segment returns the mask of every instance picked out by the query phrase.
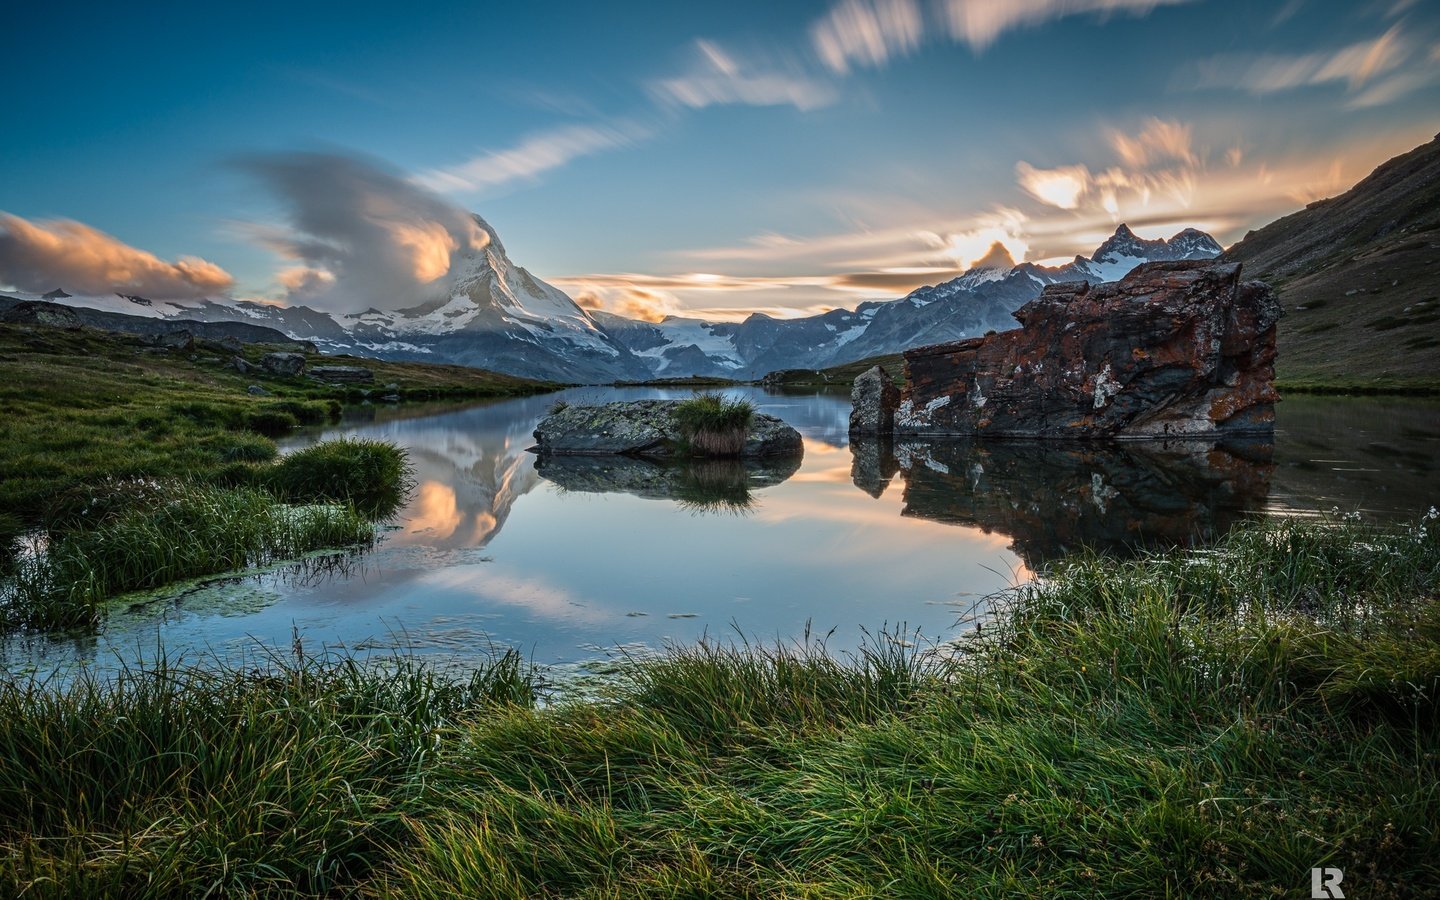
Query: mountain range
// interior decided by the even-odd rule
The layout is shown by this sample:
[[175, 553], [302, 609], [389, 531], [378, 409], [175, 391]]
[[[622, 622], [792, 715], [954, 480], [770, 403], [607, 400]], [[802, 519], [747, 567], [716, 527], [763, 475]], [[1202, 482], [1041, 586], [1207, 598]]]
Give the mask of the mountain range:
[[459, 363], [511, 374], [574, 383], [707, 376], [752, 379], [778, 369], [817, 368], [1016, 326], [1010, 314], [1052, 282], [1116, 280], [1144, 261], [1216, 257], [1223, 249], [1208, 234], [1188, 228], [1168, 240], [1142, 240], [1123, 225], [1092, 254], [1055, 267], [1016, 263], [998, 242], [980, 263], [953, 280], [919, 289], [896, 301], [866, 301], [853, 310], [838, 309], [810, 317], [779, 319], [757, 313], [736, 324], [673, 316], [654, 323], [580, 307], [568, 295], [511, 262], [497, 233], [479, 215], [474, 218], [490, 239], [484, 248], [461, 257], [444, 290], [428, 301], [405, 309], [335, 315], [303, 305], [288, 306], [243, 300], [158, 301], [132, 295], [71, 296], [60, 287], [42, 295], [11, 293], [12, 300], [43, 300], [80, 308], [97, 326], [153, 333], [159, 324], [225, 323], [269, 328], [327, 351], [392, 359]]

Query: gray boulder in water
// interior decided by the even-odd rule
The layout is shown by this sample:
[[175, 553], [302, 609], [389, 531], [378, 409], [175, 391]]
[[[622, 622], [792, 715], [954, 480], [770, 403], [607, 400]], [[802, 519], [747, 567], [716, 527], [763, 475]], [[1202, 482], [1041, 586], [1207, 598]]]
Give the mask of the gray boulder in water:
[[850, 434], [867, 435], [886, 435], [893, 431], [894, 415], [900, 404], [901, 393], [883, 367], [875, 365], [855, 379], [852, 389], [852, 409], [849, 422]]
[[[677, 448], [685, 442], [675, 414], [676, 409], [684, 400], [639, 400], [613, 402], [595, 406], [567, 406], [543, 419], [534, 431], [538, 453], [562, 455], [620, 455], [663, 458], [677, 456]], [[778, 418], [758, 412], [753, 415], [748, 436], [739, 454], [741, 458], [803, 455], [803, 443], [799, 432]]]

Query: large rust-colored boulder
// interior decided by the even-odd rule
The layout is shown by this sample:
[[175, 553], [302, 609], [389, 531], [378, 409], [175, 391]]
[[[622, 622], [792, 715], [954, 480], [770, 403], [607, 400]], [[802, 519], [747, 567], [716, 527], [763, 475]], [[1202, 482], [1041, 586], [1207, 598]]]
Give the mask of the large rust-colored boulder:
[[1282, 312], [1268, 285], [1240, 281], [1240, 264], [1205, 261], [1173, 261], [1142, 264], [1120, 281], [1093, 286], [1080, 282], [1053, 285], [1014, 313], [1022, 328], [975, 339], [914, 349], [904, 353], [907, 382], [895, 420], [895, 434], [948, 434], [1063, 439], [1214, 437], [1273, 429], [1275, 326]]

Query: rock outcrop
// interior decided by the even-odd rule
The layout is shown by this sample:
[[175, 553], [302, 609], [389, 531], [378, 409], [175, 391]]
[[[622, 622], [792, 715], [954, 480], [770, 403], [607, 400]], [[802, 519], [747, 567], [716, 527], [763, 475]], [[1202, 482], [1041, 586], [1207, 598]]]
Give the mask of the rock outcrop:
[[[674, 456], [684, 437], [675, 416], [675, 408], [685, 401], [671, 400], [614, 401], [596, 406], [567, 406], [542, 420], [533, 433], [539, 444], [535, 449], [542, 454], [575, 455], [620, 455], [662, 458]], [[752, 417], [749, 434], [739, 455], [743, 458], [802, 455], [802, 438], [796, 430], [778, 418], [757, 412]]]
[[280, 376], [299, 376], [305, 371], [306, 360], [303, 354], [288, 352], [273, 352], [264, 354], [260, 360], [260, 365], [269, 373]]
[[881, 365], [875, 365], [855, 379], [851, 392], [852, 408], [849, 421], [850, 434], [890, 434], [893, 429], [894, 417], [901, 400], [901, 393], [886, 370]]
[[374, 378], [372, 370], [357, 366], [332, 365], [310, 367], [309, 374], [313, 377], [325, 382], [340, 383], [350, 383], [373, 382]]
[[70, 330], [79, 330], [83, 323], [76, 313], [68, 307], [46, 302], [34, 301], [16, 302], [0, 312], [0, 321], [18, 324], [38, 324]]
[[905, 353], [907, 382], [895, 420], [895, 434], [942, 434], [1061, 439], [1214, 438], [1273, 429], [1275, 328], [1281, 312], [1268, 285], [1240, 280], [1240, 265], [1196, 260], [1143, 264], [1119, 281], [1093, 286], [1081, 282], [1052, 285], [1014, 314], [1022, 328], [969, 340], [914, 349]]

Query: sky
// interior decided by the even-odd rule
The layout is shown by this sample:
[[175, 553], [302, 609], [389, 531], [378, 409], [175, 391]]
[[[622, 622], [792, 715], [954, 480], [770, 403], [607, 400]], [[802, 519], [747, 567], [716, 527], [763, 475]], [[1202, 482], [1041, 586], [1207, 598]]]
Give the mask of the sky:
[[1387, 158], [1430, 140], [1440, 128], [1440, 4], [1423, 0], [1022, 0], [892, 0], [579, 3], [258, 3], [28, 4], [6, 11], [9, 63], [0, 88], [7, 129], [0, 146], [0, 285], [14, 290], [135, 293], [156, 299], [226, 297], [315, 306], [332, 311], [408, 306], [444, 286], [458, 259], [492, 239], [467, 213], [481, 214], [516, 262], [588, 305], [652, 320], [668, 313], [734, 319], [758, 310], [785, 317], [896, 296], [952, 277], [1001, 244], [1011, 259], [1052, 262], [1091, 252], [1121, 221], [1150, 239], [1198, 226], [1226, 244], [1310, 201], [1342, 192]]

